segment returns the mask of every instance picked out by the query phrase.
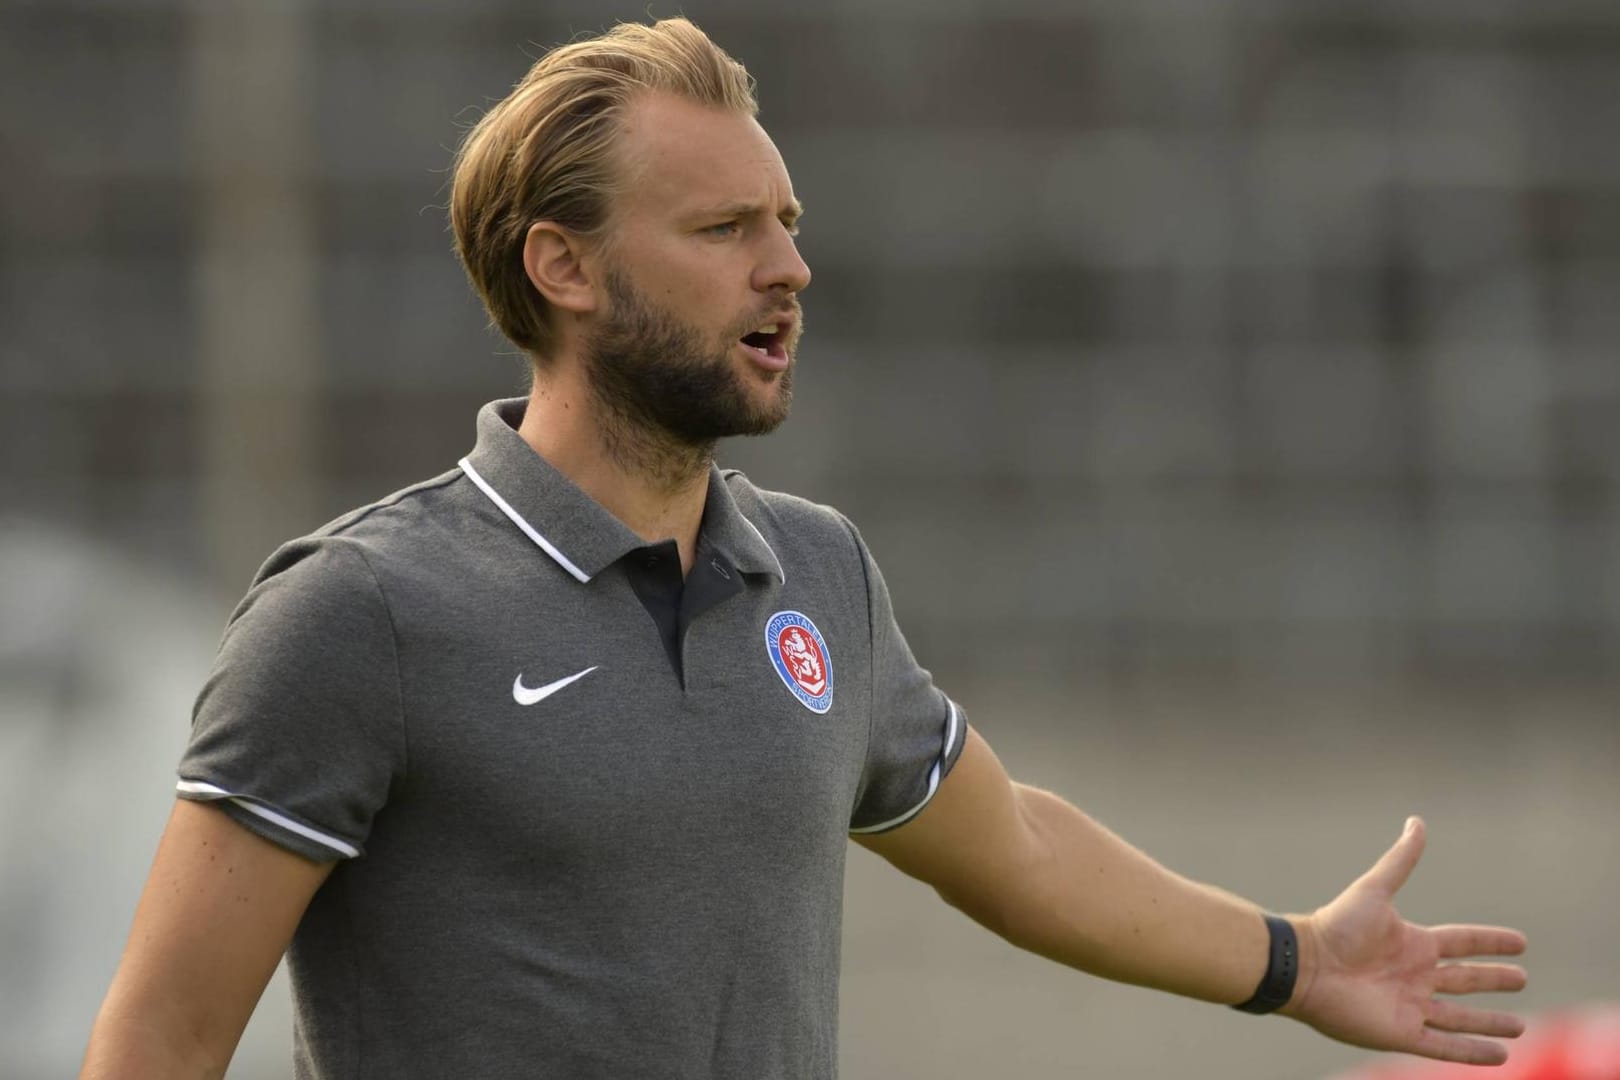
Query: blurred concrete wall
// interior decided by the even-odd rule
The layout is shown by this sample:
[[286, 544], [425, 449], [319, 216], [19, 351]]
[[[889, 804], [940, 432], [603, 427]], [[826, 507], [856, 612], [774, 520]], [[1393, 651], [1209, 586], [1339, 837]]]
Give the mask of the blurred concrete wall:
[[[1542, 931], [1565, 949], [1548, 1003], [1601, 992], [1616, 967], [1557, 934], [1614, 922], [1614, 671], [1620, 643], [1620, 8], [1605, 0], [1396, 0], [1378, 4], [1273, 0], [879, 0], [825, 4], [696, 0], [681, 6], [757, 75], [763, 112], [808, 209], [801, 246], [813, 270], [795, 416], [777, 436], [724, 449], [759, 482], [835, 503], [857, 520], [883, 564], [909, 637], [1010, 759], [1080, 800], [1100, 799], [1119, 829], [1205, 873], [1244, 844], [1255, 775], [1290, 773], [1290, 860], [1332, 842], [1336, 882], [1433, 786], [1468, 850], [1437, 891], [1446, 902], [1490, 894], [1498, 859], [1569, 882]], [[29, 939], [57, 896], [97, 890], [90, 976], [27, 1013], [31, 982], [3, 983], [14, 1017], [57, 1017], [41, 1061], [61, 1062], [104, 985], [149, 846], [168, 798], [168, 775], [136, 778], [101, 738], [85, 624], [127, 660], [211, 642], [258, 561], [280, 540], [449, 465], [470, 446], [476, 405], [523, 389], [522, 366], [493, 334], [454, 262], [442, 208], [458, 134], [548, 46], [647, 9], [581, 0], [0, 0], [0, 554], [12, 588], [0, 590], [0, 716], [18, 808], [52, 800], [49, 767], [77, 759], [146, 793], [110, 856], [123, 871], [50, 877], [22, 826], [5, 826], [0, 944]], [[917, 1061], [913, 1034], [946, 1017], [933, 1075], [984, 1075], [958, 999], [1007, 969], [899, 931], [911, 898], [856, 859], [846, 1009], [852, 1076]], [[172, 760], [208, 646], [194, 662], [160, 664], [144, 707], [118, 717]], [[1103, 1047], [1104, 1075], [1320, 1075], [1250, 1063], [1221, 1071], [1189, 1034], [1140, 1059]], [[1036, 1013], [1017, 1075], [1069, 1075], [1063, 1013], [1020, 975], [1017, 1010]], [[1093, 1041], [1138, 1011], [1155, 1033], [1197, 1011], [1086, 988]], [[188, 616], [152, 622], [84, 581], [162, 581]], [[108, 785], [87, 782], [65, 844], [95, 853]], [[1216, 878], [1288, 907], [1288, 873]], [[5, 970], [51, 971], [50, 951], [1, 945]], [[1388, 778], [1406, 735], [1423, 741], [1420, 777]], [[1177, 721], [1131, 695], [1186, 685]], [[1201, 762], [1221, 767], [1238, 789], [1188, 794]], [[1240, 688], [1262, 682], [1313, 688], [1254, 704]], [[1527, 920], [1549, 902], [1519, 891], [1501, 916]], [[84, 623], [53, 618], [88, 597]], [[1366, 687], [1428, 687], [1359, 698]]]
[[[768, 124], [810, 209], [802, 245], [813, 270], [798, 415], [777, 438], [728, 452], [762, 481], [836, 502], [855, 516], [888, 566], [912, 635], [940, 660], [1129, 669], [1190, 662], [1243, 671], [1301, 664], [1378, 671], [1469, 667], [1602, 671], [1620, 654], [1620, 306], [1619, 10], [1606, 3], [1063, 2], [799, 5], [732, 2], [686, 8], [755, 72]], [[6, 1], [0, 35], [0, 281], [0, 437], [6, 505], [124, 541], [235, 593], [274, 540], [450, 464], [470, 443], [473, 405], [521, 386], [448, 253], [444, 174], [460, 129], [509, 86], [543, 47], [628, 14], [603, 3]]]

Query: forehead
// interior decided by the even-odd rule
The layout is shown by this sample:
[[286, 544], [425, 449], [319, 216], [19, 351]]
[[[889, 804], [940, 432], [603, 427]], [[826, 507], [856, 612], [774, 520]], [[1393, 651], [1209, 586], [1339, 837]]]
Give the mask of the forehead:
[[699, 105], [668, 94], [653, 93], [632, 102], [624, 115], [618, 153], [628, 179], [622, 205], [628, 211], [679, 214], [699, 212], [709, 207], [753, 203], [775, 212], [793, 208], [791, 181], [779, 152], [757, 120], [743, 112]]

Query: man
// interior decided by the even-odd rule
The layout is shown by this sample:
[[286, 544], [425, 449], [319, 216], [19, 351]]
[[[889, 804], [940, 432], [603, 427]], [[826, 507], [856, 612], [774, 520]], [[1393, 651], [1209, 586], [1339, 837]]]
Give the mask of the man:
[[895, 624], [883, 579], [855, 529], [833, 511], [757, 488], [711, 464], [718, 437], [769, 431], [786, 417], [808, 271], [793, 242], [800, 210], [780, 155], [759, 125], [748, 74], [685, 20], [670, 20], [555, 49], [470, 133], [457, 162], [451, 208], [460, 255], [495, 322], [534, 362], [531, 394], [481, 411], [476, 448], [455, 470], [352, 513], [275, 553], [236, 613], [198, 705], [175, 808], [87, 1055], [84, 1076], [220, 1076], [269, 973], [286, 949], [296, 993], [299, 1076], [828, 1077], [835, 1074], [838, 941], [844, 856], [850, 835], [1009, 941], [1085, 971], [1260, 1012], [1279, 1009], [1347, 1042], [1481, 1064], [1499, 1062], [1519, 1020], [1433, 996], [1522, 987], [1521, 968], [1461, 958], [1520, 952], [1523, 936], [1504, 928], [1407, 925], [1391, 904], [1424, 845], [1417, 819], [1373, 868], [1317, 913], [1284, 919], [1168, 872], [1054, 795], [1012, 783], [989, 748], [913, 659]]

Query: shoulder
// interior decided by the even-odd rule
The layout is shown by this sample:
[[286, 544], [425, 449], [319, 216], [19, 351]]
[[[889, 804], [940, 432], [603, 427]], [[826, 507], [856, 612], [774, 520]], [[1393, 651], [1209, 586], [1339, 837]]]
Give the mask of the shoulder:
[[806, 546], [823, 554], [838, 552], [854, 558], [861, 557], [864, 547], [854, 526], [846, 516], [833, 507], [790, 494], [757, 487], [741, 470], [725, 469], [722, 475], [740, 511], [751, 521], [774, 550]]
[[723, 475], [739, 509], [755, 526], [782, 565], [785, 582], [798, 594], [833, 600], [865, 610], [871, 603], [877, 570], [863, 539], [852, 522], [837, 509], [789, 494], [755, 487], [742, 473], [728, 470]]
[[452, 533], [460, 516], [458, 506], [466, 497], [464, 473], [456, 469], [405, 488], [347, 512], [307, 534], [282, 543], [261, 566], [253, 581], [255, 589], [275, 578], [294, 578], [323, 589], [378, 590], [385, 571], [413, 564], [430, 564], [453, 546]]

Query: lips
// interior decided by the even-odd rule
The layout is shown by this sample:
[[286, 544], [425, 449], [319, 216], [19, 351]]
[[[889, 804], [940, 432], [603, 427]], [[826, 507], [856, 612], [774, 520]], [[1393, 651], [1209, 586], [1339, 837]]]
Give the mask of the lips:
[[785, 370], [791, 361], [790, 346], [795, 339], [798, 323], [797, 312], [766, 316], [757, 323], [755, 329], [741, 336], [739, 342], [748, 353], [753, 361], [760, 366], [773, 371]]
[[789, 357], [785, 345], [777, 339], [785, 335], [779, 332], [762, 344], [751, 343], [759, 339], [757, 335], [747, 335], [739, 343], [755, 363], [769, 370], [776, 371], [785, 370], [789, 364]]

